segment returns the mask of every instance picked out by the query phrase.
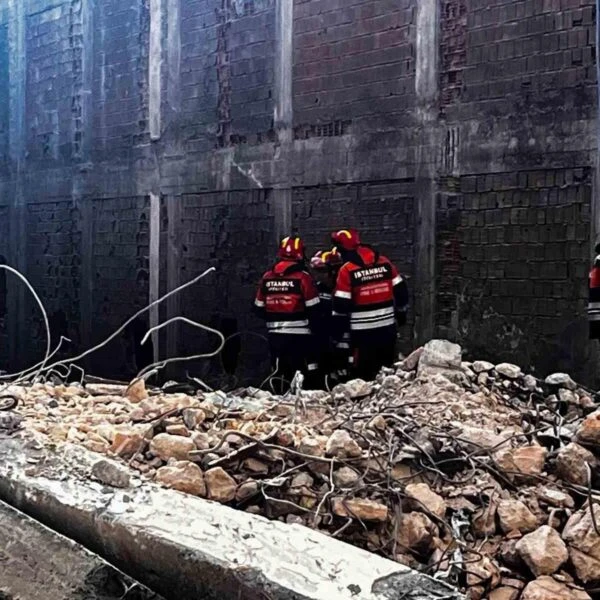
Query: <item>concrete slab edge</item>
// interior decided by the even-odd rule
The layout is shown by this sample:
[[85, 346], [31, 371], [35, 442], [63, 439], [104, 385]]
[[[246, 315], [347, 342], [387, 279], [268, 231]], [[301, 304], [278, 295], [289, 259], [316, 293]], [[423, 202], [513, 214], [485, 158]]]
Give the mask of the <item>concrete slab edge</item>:
[[398, 564], [301, 526], [272, 521], [208, 501], [139, 481], [126, 490], [107, 488], [85, 476], [98, 456], [76, 446], [65, 446], [52, 452], [32, 450], [24, 439], [14, 438], [0, 440], [0, 499], [95, 552], [131, 576], [167, 598], [219, 600], [400, 600], [460, 600], [461, 596], [449, 586]]

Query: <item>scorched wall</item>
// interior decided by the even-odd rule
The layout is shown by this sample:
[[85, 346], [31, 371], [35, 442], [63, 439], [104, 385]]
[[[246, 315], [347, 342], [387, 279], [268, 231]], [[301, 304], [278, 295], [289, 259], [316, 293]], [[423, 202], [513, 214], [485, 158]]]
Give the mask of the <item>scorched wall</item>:
[[[230, 348], [225, 367], [241, 381], [257, 383], [264, 369], [265, 342], [244, 332], [261, 330], [249, 311], [254, 284], [272, 259], [276, 237], [291, 230], [305, 236], [311, 252], [326, 245], [330, 229], [354, 225], [395, 260], [410, 279], [413, 303], [403, 346], [442, 333], [478, 352], [547, 370], [561, 368], [591, 380], [594, 362], [585, 327], [586, 272], [595, 233], [596, 117], [595, 13], [593, 0], [5, 0], [0, 3], [0, 256], [26, 274], [39, 292], [53, 320], [53, 338], [69, 337], [68, 352], [92, 345], [141, 305], [215, 264], [219, 274], [170, 302], [149, 321], [180, 314], [244, 334]], [[41, 319], [32, 300], [10, 275], [0, 285], [0, 366], [21, 367], [39, 358], [45, 340]], [[156, 349], [160, 356], [194, 352], [213, 343], [206, 336], [177, 324], [165, 330]], [[96, 372], [126, 375], [129, 348], [121, 339], [91, 362]], [[189, 372], [223, 373], [219, 359], [209, 366], [192, 365]]]

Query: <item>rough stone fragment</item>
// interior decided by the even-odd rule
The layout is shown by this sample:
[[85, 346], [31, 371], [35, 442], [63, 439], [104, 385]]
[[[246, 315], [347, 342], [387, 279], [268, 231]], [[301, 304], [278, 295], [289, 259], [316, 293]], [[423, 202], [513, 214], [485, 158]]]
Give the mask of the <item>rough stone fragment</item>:
[[491, 591], [489, 595], [489, 600], [517, 600], [519, 594], [519, 590], [512, 587], [503, 586]]
[[523, 379], [523, 387], [528, 391], [535, 391], [537, 387], [538, 387], [536, 378], [531, 375], [527, 374]]
[[[600, 536], [596, 533], [589, 506], [587, 506], [571, 516], [565, 525], [562, 535], [563, 539], [567, 543], [571, 560], [578, 578], [585, 583], [592, 581], [600, 581]], [[600, 506], [594, 504], [593, 509], [596, 523], [600, 523]]]
[[415, 350], [406, 358], [400, 363], [400, 369], [404, 371], [412, 371], [416, 369], [418, 365], [420, 359], [423, 353], [423, 346]]
[[306, 454], [310, 456], [323, 457], [325, 454], [325, 441], [321, 438], [306, 436], [301, 441], [298, 448], [299, 452]]
[[388, 506], [372, 500], [357, 498], [353, 499], [335, 498], [332, 503], [332, 509], [334, 514], [341, 517], [348, 517], [366, 521], [386, 522], [388, 515]]
[[106, 441], [101, 441], [87, 438], [83, 443], [83, 446], [89, 450], [95, 452], [99, 453], [104, 454], [109, 450], [110, 444]]
[[509, 363], [501, 363], [495, 366], [496, 372], [506, 378], [513, 380], [518, 378], [523, 375], [521, 368], [516, 365]]
[[361, 379], [355, 379], [343, 384], [339, 384], [332, 389], [332, 394], [335, 400], [354, 400], [368, 396], [372, 393], [373, 387], [373, 382], [366, 382]]
[[544, 469], [545, 461], [547, 453], [547, 449], [541, 446], [526, 446], [513, 449], [502, 450], [494, 456], [498, 465], [508, 476], [512, 478], [516, 476], [526, 480], [528, 476], [539, 476]]
[[127, 389], [125, 393], [126, 398], [131, 402], [137, 404], [149, 397], [145, 384], [144, 379], [138, 378], [131, 382]]
[[522, 593], [521, 600], [591, 600], [590, 596], [582, 590], [571, 587], [557, 581], [549, 576], [541, 576], [527, 585]]
[[103, 484], [118, 488], [128, 488], [130, 485], [130, 474], [126, 468], [113, 461], [102, 459], [93, 464], [91, 471], [92, 476]]
[[345, 466], [335, 471], [333, 475], [333, 480], [336, 487], [343, 488], [347, 488], [352, 487], [358, 482], [360, 477], [358, 473], [353, 469], [349, 467]]
[[183, 424], [170, 424], [165, 429], [167, 434], [179, 436], [190, 437], [190, 432], [187, 427]]
[[208, 495], [209, 499], [224, 503], [232, 501], [235, 497], [236, 493], [237, 485], [234, 479], [229, 475], [220, 467], [215, 467], [205, 472], [205, 480], [208, 491]]
[[140, 434], [132, 432], [129, 433], [125, 432], [115, 432], [114, 439], [109, 451], [118, 456], [125, 458], [132, 456], [143, 448], [144, 440]]
[[255, 496], [259, 493], [260, 488], [258, 482], [252, 479], [248, 479], [238, 487], [235, 498], [238, 502], [242, 502], [247, 500]]
[[193, 430], [199, 425], [203, 423], [206, 419], [206, 413], [202, 409], [194, 408], [187, 408], [182, 411], [182, 416], [184, 423], [188, 429]]
[[472, 368], [474, 372], [478, 374], [484, 372], [489, 372], [494, 369], [494, 365], [490, 362], [478, 360], [473, 363]]
[[484, 448], [490, 450], [497, 451], [501, 449], [509, 443], [506, 439], [511, 436], [507, 435], [497, 434], [487, 429], [474, 427], [467, 425], [463, 425], [460, 430], [458, 436], [458, 442], [462, 443], [476, 450], [480, 448]]
[[171, 458], [178, 460], [187, 460], [190, 452], [196, 449], [196, 445], [191, 438], [164, 433], [154, 437], [150, 443], [150, 449], [151, 453], [165, 461]]
[[493, 588], [497, 586], [500, 580], [500, 572], [496, 563], [488, 557], [470, 553], [466, 553], [465, 557], [469, 562], [469, 568], [467, 571], [467, 585], [472, 586], [486, 585], [489, 581], [489, 586]]
[[538, 498], [552, 506], [563, 508], [574, 508], [575, 502], [571, 496], [561, 491], [548, 488], [543, 488], [539, 494]]
[[346, 430], [335, 430], [326, 442], [326, 455], [342, 459], [360, 457], [362, 454], [362, 450], [358, 444], [350, 435]]
[[400, 516], [398, 526], [397, 541], [400, 546], [405, 549], [426, 553], [431, 550], [434, 540], [438, 536], [439, 532], [437, 527], [428, 516], [420, 512], [410, 512]]
[[444, 375], [450, 379], [465, 378], [461, 368], [462, 360], [462, 351], [460, 346], [445, 340], [431, 340], [423, 347], [423, 351], [420, 358], [417, 372], [419, 376], [432, 376], [438, 374]]
[[269, 468], [267, 464], [261, 461], [254, 458], [247, 458], [243, 463], [243, 468], [253, 473], [260, 474], [268, 474]]
[[211, 446], [210, 439], [209, 435], [203, 432], [192, 432], [191, 437], [195, 445], [198, 450], [208, 450]]
[[577, 385], [568, 374], [562, 373], [555, 373], [546, 377], [545, 382], [548, 385], [554, 386], [561, 387], [571, 390], [577, 390]]
[[558, 476], [567, 482], [577, 485], [587, 486], [588, 482], [588, 470], [585, 464], [589, 464], [593, 470], [596, 464], [596, 458], [590, 451], [573, 442], [560, 449], [556, 461], [556, 471]]
[[202, 497], [206, 497], [206, 487], [202, 470], [194, 463], [187, 461], [178, 461], [168, 466], [159, 468], [155, 478], [156, 482], [161, 484], [166, 487], [197, 496]]
[[561, 388], [558, 393], [559, 399], [562, 403], [573, 405], [579, 405], [579, 399], [577, 395], [573, 391], [563, 388]]
[[600, 410], [597, 410], [586, 417], [580, 426], [577, 432], [577, 440], [580, 442], [585, 444], [596, 445], [600, 444]]
[[518, 500], [511, 500], [502, 500], [499, 502], [497, 512], [501, 528], [506, 533], [517, 530], [523, 533], [529, 532], [535, 529], [538, 523], [535, 516], [524, 503]]
[[411, 503], [414, 510], [422, 510], [423, 507], [440, 518], [444, 518], [446, 513], [447, 507], [446, 503], [443, 498], [436, 493], [425, 483], [419, 483], [406, 485], [405, 492], [408, 498], [415, 501]]
[[5, 433], [12, 433], [18, 430], [22, 427], [24, 419], [22, 415], [16, 412], [10, 411], [6, 411], [4, 412], [0, 412], [0, 432]]
[[526, 535], [516, 543], [516, 548], [522, 558], [536, 577], [543, 575], [550, 575], [556, 572], [568, 558], [568, 553], [567, 548], [557, 531], [548, 525], [544, 525], [533, 532]]

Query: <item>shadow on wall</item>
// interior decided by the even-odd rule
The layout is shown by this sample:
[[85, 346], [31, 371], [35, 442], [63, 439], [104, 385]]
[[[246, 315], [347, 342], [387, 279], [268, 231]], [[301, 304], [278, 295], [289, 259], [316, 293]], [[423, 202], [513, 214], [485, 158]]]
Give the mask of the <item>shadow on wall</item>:
[[456, 306], [452, 313], [450, 325], [438, 327], [438, 335], [460, 344], [463, 348], [465, 360], [486, 360], [493, 363], [508, 362], [517, 364], [527, 371], [541, 377], [553, 372], [567, 372], [580, 382], [595, 387], [600, 383], [591, 345], [588, 339], [588, 324], [585, 317], [566, 322], [554, 336], [541, 333], [536, 328], [535, 318], [527, 317], [508, 317], [500, 313], [492, 306], [491, 301], [484, 288], [474, 293], [468, 293], [465, 288], [462, 293], [456, 297]]

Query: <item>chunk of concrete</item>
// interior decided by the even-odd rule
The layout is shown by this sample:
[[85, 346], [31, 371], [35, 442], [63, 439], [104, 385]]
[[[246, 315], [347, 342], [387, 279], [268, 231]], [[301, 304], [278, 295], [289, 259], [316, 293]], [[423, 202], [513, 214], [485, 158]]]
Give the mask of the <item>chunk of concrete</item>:
[[273, 600], [392, 600], [410, 593], [412, 600], [459, 599], [461, 595], [448, 586], [399, 564], [301, 526], [272, 521], [218, 504], [146, 483], [137, 488], [106, 493], [107, 489], [85, 477], [85, 469], [94, 459], [84, 448], [67, 445], [56, 451], [49, 451], [38, 476], [32, 474], [27, 462], [28, 452], [21, 438], [13, 438], [0, 444], [0, 498], [96, 552], [154, 590], [168, 597], [176, 590], [178, 600], [203, 598], [207, 600], [250, 600], [261, 596], [266, 589]]
[[[100, 600], [117, 600], [123, 597], [124, 591], [137, 583], [81, 546], [49, 529], [0, 501], [0, 564], [0, 598], [38, 598], [42, 589], [44, 600], [88, 600], [92, 598]], [[137, 584], [138, 600], [160, 600], [159, 596]]]

